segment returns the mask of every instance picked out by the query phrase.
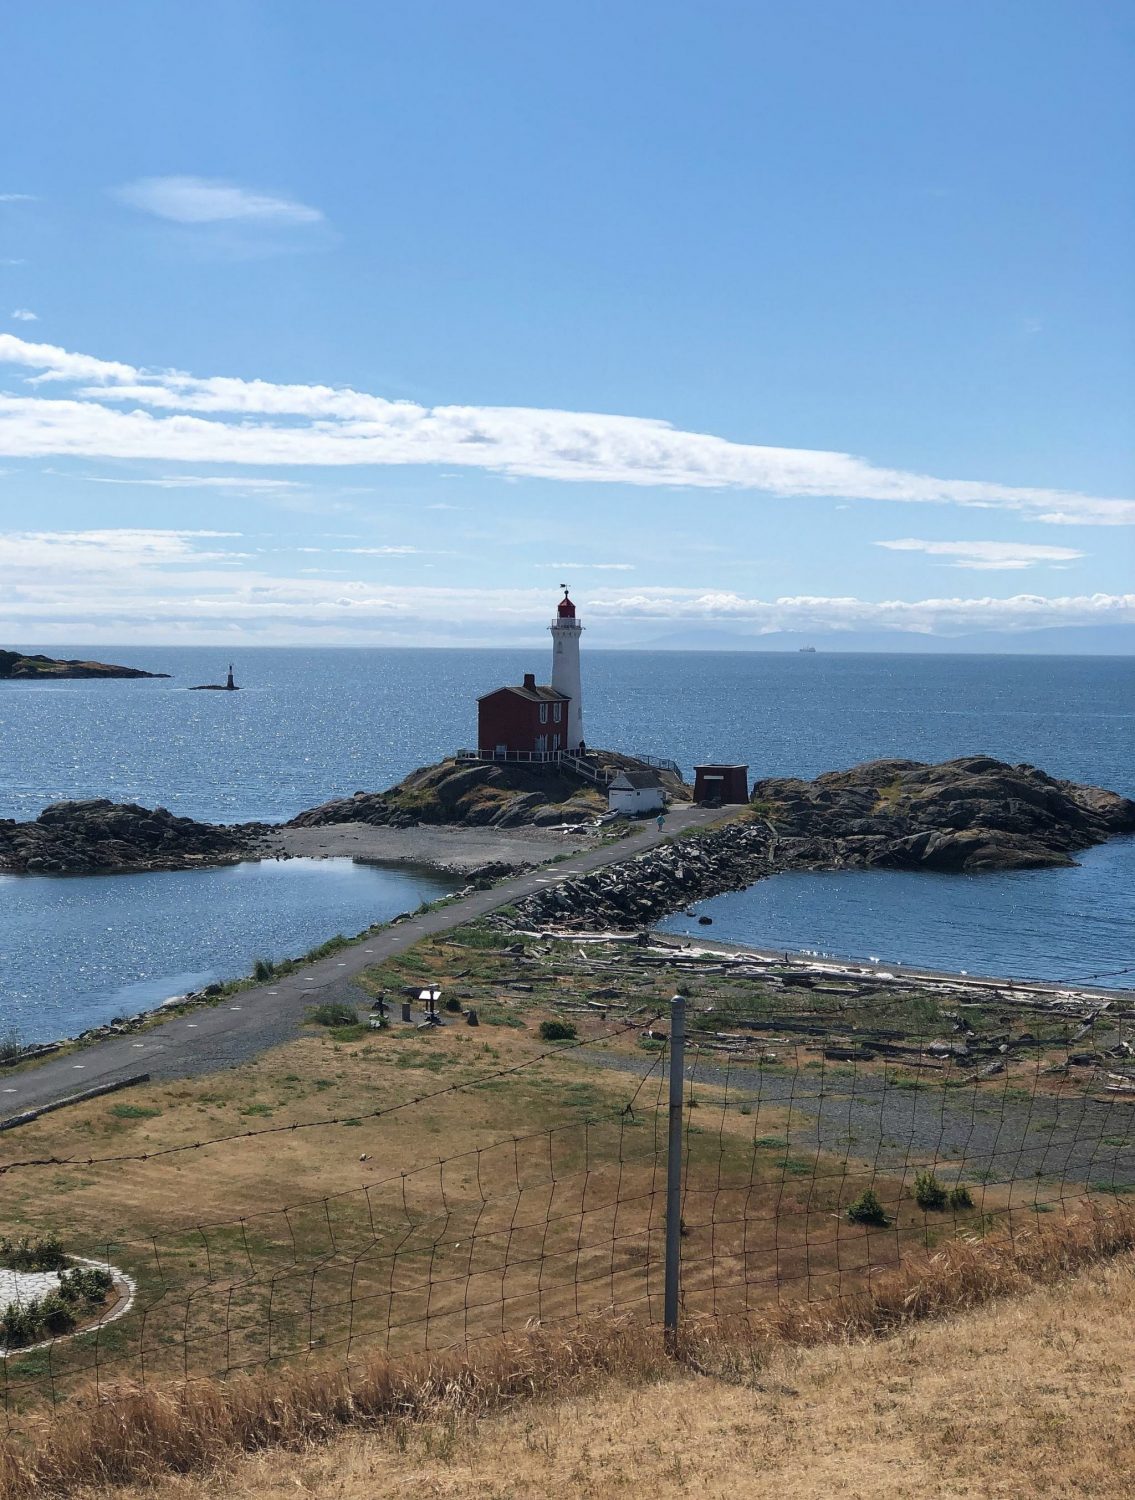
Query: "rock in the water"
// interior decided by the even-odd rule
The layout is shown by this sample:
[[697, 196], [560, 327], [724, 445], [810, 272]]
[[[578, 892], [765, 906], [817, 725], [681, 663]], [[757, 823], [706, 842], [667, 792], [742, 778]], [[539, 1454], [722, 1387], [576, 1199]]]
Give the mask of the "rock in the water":
[[233, 862], [254, 855], [262, 830], [259, 825], [219, 826], [177, 817], [164, 808], [148, 809], [132, 804], [116, 804], [105, 798], [62, 802], [47, 807], [34, 822], [0, 821], [0, 869], [24, 873], [77, 874], [182, 869]]

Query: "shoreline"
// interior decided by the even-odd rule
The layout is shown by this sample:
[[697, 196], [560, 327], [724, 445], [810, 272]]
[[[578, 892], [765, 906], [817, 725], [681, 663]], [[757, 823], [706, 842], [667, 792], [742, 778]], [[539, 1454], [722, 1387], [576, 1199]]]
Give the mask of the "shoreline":
[[1106, 1005], [1116, 1000], [1128, 1001], [1135, 1011], [1135, 986], [1114, 987], [1019, 976], [1010, 977], [887, 963], [879, 961], [814, 954], [806, 950], [765, 949], [738, 942], [688, 937], [651, 928], [652, 940], [663, 946], [677, 946], [679, 951], [715, 953], [797, 970], [803, 975], [821, 978], [868, 978], [872, 981], [921, 984], [929, 988], [940, 987], [962, 990], [986, 990], [1008, 1001], [1019, 1000], [1033, 994], [1090, 1003], [1098, 1000]]
[[[1120, 1003], [1135, 1018], [1135, 986], [1114, 987], [1019, 976], [1002, 976], [817, 954], [806, 950], [771, 949], [729, 940], [687, 937], [652, 927], [648, 929], [652, 947], [684, 954], [696, 962], [709, 954], [744, 964], [789, 971], [818, 981], [861, 980], [963, 994], [973, 992], [1011, 1004], [1027, 1003], [1034, 997], [1074, 1006], [1096, 1005], [1101, 1013]], [[0, 1059], [0, 1078], [14, 1074], [28, 1064], [89, 1049], [110, 1038], [147, 1031], [171, 1018], [200, 1009], [210, 1009], [243, 992], [281, 981], [310, 964], [340, 953], [348, 953], [405, 924], [463, 899], [473, 891], [471, 885], [345, 938], [336, 934], [305, 954], [275, 962], [271, 978], [259, 980], [254, 972], [210, 984], [201, 990], [177, 994], [124, 1018], [44, 1043], [31, 1044], [17, 1056]], [[543, 936], [580, 945], [639, 942], [639, 933], [615, 930], [584, 931], [544, 927], [537, 930], [515, 929], [518, 938]]]

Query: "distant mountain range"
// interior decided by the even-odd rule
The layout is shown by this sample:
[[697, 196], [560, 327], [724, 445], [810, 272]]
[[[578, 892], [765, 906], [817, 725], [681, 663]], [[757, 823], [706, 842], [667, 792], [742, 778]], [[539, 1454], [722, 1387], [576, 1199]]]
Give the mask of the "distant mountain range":
[[900, 631], [780, 632], [757, 634], [692, 624], [687, 628], [629, 642], [620, 649], [791, 652], [812, 646], [819, 653], [888, 653], [1070, 655], [1135, 655], [1135, 625], [1102, 625], [1053, 627], [1024, 631], [990, 631], [950, 637]]

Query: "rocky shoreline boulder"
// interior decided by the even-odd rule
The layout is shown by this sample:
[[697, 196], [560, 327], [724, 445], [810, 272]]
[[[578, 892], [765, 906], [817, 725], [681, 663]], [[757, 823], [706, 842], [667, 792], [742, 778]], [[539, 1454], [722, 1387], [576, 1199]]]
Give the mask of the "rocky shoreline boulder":
[[16, 873], [81, 874], [190, 869], [234, 862], [255, 856], [264, 829], [261, 825], [219, 826], [177, 817], [164, 808], [149, 809], [133, 804], [120, 804], [104, 799], [59, 802], [44, 809], [33, 823], [0, 819], [0, 870]]

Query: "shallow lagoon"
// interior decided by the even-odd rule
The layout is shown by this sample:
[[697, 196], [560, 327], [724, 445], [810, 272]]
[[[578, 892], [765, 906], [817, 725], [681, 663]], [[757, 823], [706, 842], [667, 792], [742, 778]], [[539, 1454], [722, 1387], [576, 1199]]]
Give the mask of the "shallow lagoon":
[[[1088, 981], [1135, 988], [1135, 909], [1129, 886], [1135, 842], [1128, 837], [1081, 853], [1077, 868], [960, 875], [898, 871], [788, 872], [700, 903], [660, 924], [665, 931], [770, 949], [803, 950], [825, 955], [1005, 977]], [[698, 924], [700, 915], [712, 917], [712, 927]]]
[[382, 868], [341, 859], [248, 862], [213, 870], [76, 878], [0, 875], [0, 983], [0, 1032], [15, 1031], [23, 1042], [50, 1040], [162, 1004], [164, 1000], [209, 983], [247, 975], [257, 957], [276, 959], [299, 956], [338, 932], [349, 936], [454, 889], [454, 881], [426, 871]]

